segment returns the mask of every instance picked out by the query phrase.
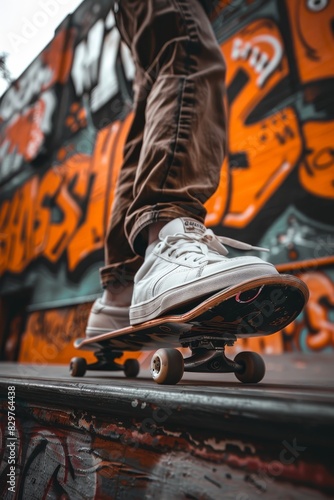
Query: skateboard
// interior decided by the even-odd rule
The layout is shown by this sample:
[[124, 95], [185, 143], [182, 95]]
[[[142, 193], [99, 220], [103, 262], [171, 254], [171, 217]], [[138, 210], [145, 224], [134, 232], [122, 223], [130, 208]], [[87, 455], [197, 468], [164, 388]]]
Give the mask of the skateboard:
[[[245, 281], [237, 286], [229, 287], [209, 296], [196, 298], [190, 303], [181, 305], [170, 314], [147, 322], [90, 338], [77, 339], [74, 344], [77, 349], [92, 350], [97, 358], [96, 362], [87, 365], [85, 358], [77, 357], [71, 359], [70, 366], [71, 375], [75, 377], [83, 376], [87, 370], [97, 370], [124, 371], [125, 377], [137, 377], [140, 367], [137, 359], [127, 359], [123, 365], [116, 361], [124, 352], [135, 351], [153, 351], [159, 348], [153, 355], [151, 361], [151, 373], [153, 380], [159, 384], [177, 384], [181, 379], [184, 372], [206, 372], [223, 373], [234, 372], [238, 380], [244, 383], [258, 383], [265, 375], [265, 364], [260, 355], [254, 352], [239, 352], [232, 361], [225, 356], [225, 347], [233, 345], [238, 338], [270, 335], [285, 327], [299, 315], [308, 299], [308, 290], [305, 284], [296, 277], [288, 275], [273, 276]], [[184, 357], [178, 348], [190, 348], [191, 355]]]

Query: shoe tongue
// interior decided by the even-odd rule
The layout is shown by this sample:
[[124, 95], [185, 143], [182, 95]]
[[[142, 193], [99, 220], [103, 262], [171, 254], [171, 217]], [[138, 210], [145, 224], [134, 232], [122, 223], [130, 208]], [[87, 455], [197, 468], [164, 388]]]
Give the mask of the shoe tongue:
[[173, 235], [177, 233], [189, 233], [202, 235], [206, 232], [206, 228], [203, 224], [196, 220], [191, 218], [178, 218], [168, 223], [164, 226], [160, 232], [159, 237], [160, 239], [164, 239], [166, 236]]

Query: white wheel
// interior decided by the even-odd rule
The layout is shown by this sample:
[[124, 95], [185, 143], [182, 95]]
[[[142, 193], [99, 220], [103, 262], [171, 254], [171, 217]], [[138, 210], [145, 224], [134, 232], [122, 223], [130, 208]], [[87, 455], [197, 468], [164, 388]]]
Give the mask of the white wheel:
[[241, 371], [236, 371], [235, 374], [238, 380], [244, 383], [256, 383], [260, 382], [263, 378], [265, 374], [265, 364], [261, 356], [255, 352], [248, 351], [244, 351], [237, 354], [234, 361], [239, 364], [243, 367]]
[[81, 377], [85, 375], [87, 367], [87, 363], [85, 358], [77, 357], [75, 357], [71, 359], [70, 364], [70, 372], [73, 377]]
[[154, 353], [151, 362], [151, 374], [154, 381], [159, 384], [166, 384], [174, 385], [178, 383], [181, 379], [183, 375], [184, 371], [184, 362], [182, 354], [178, 350], [174, 349], [160, 349]]
[[127, 378], [133, 378], [137, 376], [140, 370], [140, 365], [137, 359], [132, 358], [125, 360], [123, 371], [124, 369], [124, 373]]

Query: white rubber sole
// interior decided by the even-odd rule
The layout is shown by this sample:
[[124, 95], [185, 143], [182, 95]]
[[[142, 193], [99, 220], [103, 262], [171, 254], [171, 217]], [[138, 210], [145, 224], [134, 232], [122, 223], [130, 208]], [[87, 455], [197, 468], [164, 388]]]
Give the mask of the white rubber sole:
[[269, 263], [263, 263], [255, 264], [241, 266], [227, 270], [223, 270], [213, 275], [197, 279], [187, 283], [176, 286], [149, 300], [131, 306], [129, 311], [130, 317], [130, 325], [136, 325], [154, 319], [164, 314], [168, 311], [192, 300], [199, 297], [214, 293], [231, 286], [235, 286], [244, 281], [249, 280], [263, 276], [279, 276], [279, 274], [273, 265]]
[[123, 328], [129, 326], [129, 312], [128, 308], [118, 308], [101, 302], [101, 299], [97, 299], [93, 305], [89, 316], [86, 328], [86, 338], [92, 338], [96, 336]]

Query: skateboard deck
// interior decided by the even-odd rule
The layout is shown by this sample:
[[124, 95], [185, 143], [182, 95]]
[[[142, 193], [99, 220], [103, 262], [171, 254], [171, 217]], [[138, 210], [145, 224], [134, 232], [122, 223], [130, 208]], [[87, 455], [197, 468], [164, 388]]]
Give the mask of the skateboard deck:
[[[70, 369], [73, 376], [82, 376], [87, 369], [98, 370], [124, 370], [126, 376], [137, 376], [140, 364], [134, 359], [127, 360], [123, 366], [114, 361], [126, 351], [139, 351], [160, 349], [152, 359], [151, 372], [155, 381], [159, 383], [177, 383], [182, 376], [183, 370], [205, 372], [229, 372], [234, 371], [238, 379], [244, 382], [257, 382], [260, 375], [264, 375], [264, 364], [261, 357], [255, 353], [239, 353], [233, 362], [225, 357], [224, 351], [225, 345], [233, 345], [238, 338], [269, 335], [281, 330], [297, 317], [302, 310], [308, 298], [308, 290], [305, 284], [295, 277], [288, 274], [245, 281], [237, 286], [227, 288], [212, 295], [195, 299], [191, 303], [183, 304], [171, 314], [140, 324], [90, 338], [77, 339], [74, 344], [77, 349], [94, 350], [97, 362], [87, 366], [83, 357], [72, 359]], [[191, 349], [192, 355], [186, 358], [175, 348], [186, 347]], [[160, 375], [160, 368], [169, 373]], [[244, 355], [250, 359], [242, 359]], [[258, 372], [252, 375], [251, 371]]]

